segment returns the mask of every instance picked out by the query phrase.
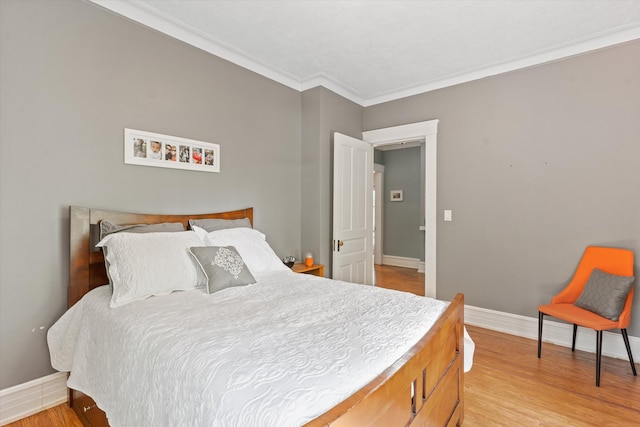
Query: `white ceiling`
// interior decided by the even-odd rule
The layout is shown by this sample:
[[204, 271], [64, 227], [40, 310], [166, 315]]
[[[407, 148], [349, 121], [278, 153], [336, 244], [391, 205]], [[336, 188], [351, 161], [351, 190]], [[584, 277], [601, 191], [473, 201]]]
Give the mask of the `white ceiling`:
[[252, 0], [89, 0], [95, 3], [295, 89], [302, 90], [322, 85], [364, 106], [375, 104], [549, 61], [640, 38], [640, 0], [621, 1], [615, 0], [416, 0], [412, 1]]

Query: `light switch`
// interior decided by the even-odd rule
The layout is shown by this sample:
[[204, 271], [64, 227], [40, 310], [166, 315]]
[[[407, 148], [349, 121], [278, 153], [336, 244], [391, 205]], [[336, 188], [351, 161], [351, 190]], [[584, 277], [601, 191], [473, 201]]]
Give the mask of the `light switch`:
[[450, 210], [444, 210], [444, 221], [452, 221], [452, 211]]

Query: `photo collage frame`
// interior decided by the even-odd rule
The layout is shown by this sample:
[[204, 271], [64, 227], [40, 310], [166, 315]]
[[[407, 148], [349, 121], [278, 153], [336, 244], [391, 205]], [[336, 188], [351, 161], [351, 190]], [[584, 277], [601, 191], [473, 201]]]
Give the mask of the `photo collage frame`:
[[217, 144], [155, 133], [125, 128], [124, 133], [124, 162], [128, 164], [190, 170], [220, 173], [220, 146]]

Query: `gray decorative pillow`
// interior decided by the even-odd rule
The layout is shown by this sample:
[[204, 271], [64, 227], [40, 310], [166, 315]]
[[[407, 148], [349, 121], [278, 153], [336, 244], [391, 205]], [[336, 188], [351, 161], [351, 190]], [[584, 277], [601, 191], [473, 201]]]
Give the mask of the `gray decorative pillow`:
[[208, 290], [210, 294], [217, 292], [228, 287], [240, 286], [255, 283], [257, 282], [237, 250], [232, 246], [209, 246], [205, 247], [191, 247], [190, 252], [198, 263], [208, 279]]
[[110, 234], [120, 232], [144, 233], [155, 232], [178, 232], [185, 231], [183, 224], [178, 222], [174, 223], [145, 224], [129, 225], [116, 225], [107, 220], [102, 220], [100, 223], [100, 240]]
[[618, 321], [628, 295], [633, 285], [634, 276], [622, 276], [610, 274], [596, 268], [592, 272], [579, 298], [575, 301], [574, 305], [581, 308], [591, 311], [613, 321]]
[[248, 228], [253, 228], [249, 218], [243, 218], [241, 219], [236, 219], [232, 220], [224, 219], [189, 219], [189, 225], [192, 229], [195, 226], [199, 227], [209, 232], [224, 229], [245, 227]]

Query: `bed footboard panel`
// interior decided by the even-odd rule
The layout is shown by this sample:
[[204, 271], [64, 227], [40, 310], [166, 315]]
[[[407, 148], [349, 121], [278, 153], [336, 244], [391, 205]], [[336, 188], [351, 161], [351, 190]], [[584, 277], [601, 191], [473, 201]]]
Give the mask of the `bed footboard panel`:
[[438, 427], [461, 426], [464, 414], [463, 347], [463, 321], [464, 299], [462, 294], [458, 294], [444, 313], [425, 336], [416, 345], [391, 367], [368, 385], [334, 408], [306, 425], [306, 427], [327, 426], [337, 427], [358, 425], [377, 426], [421, 426]]
[[456, 366], [451, 366], [446, 373], [425, 403], [422, 409], [416, 416], [411, 425], [434, 427], [453, 426], [460, 425], [459, 414], [461, 409], [458, 385], [458, 376], [460, 372]]

